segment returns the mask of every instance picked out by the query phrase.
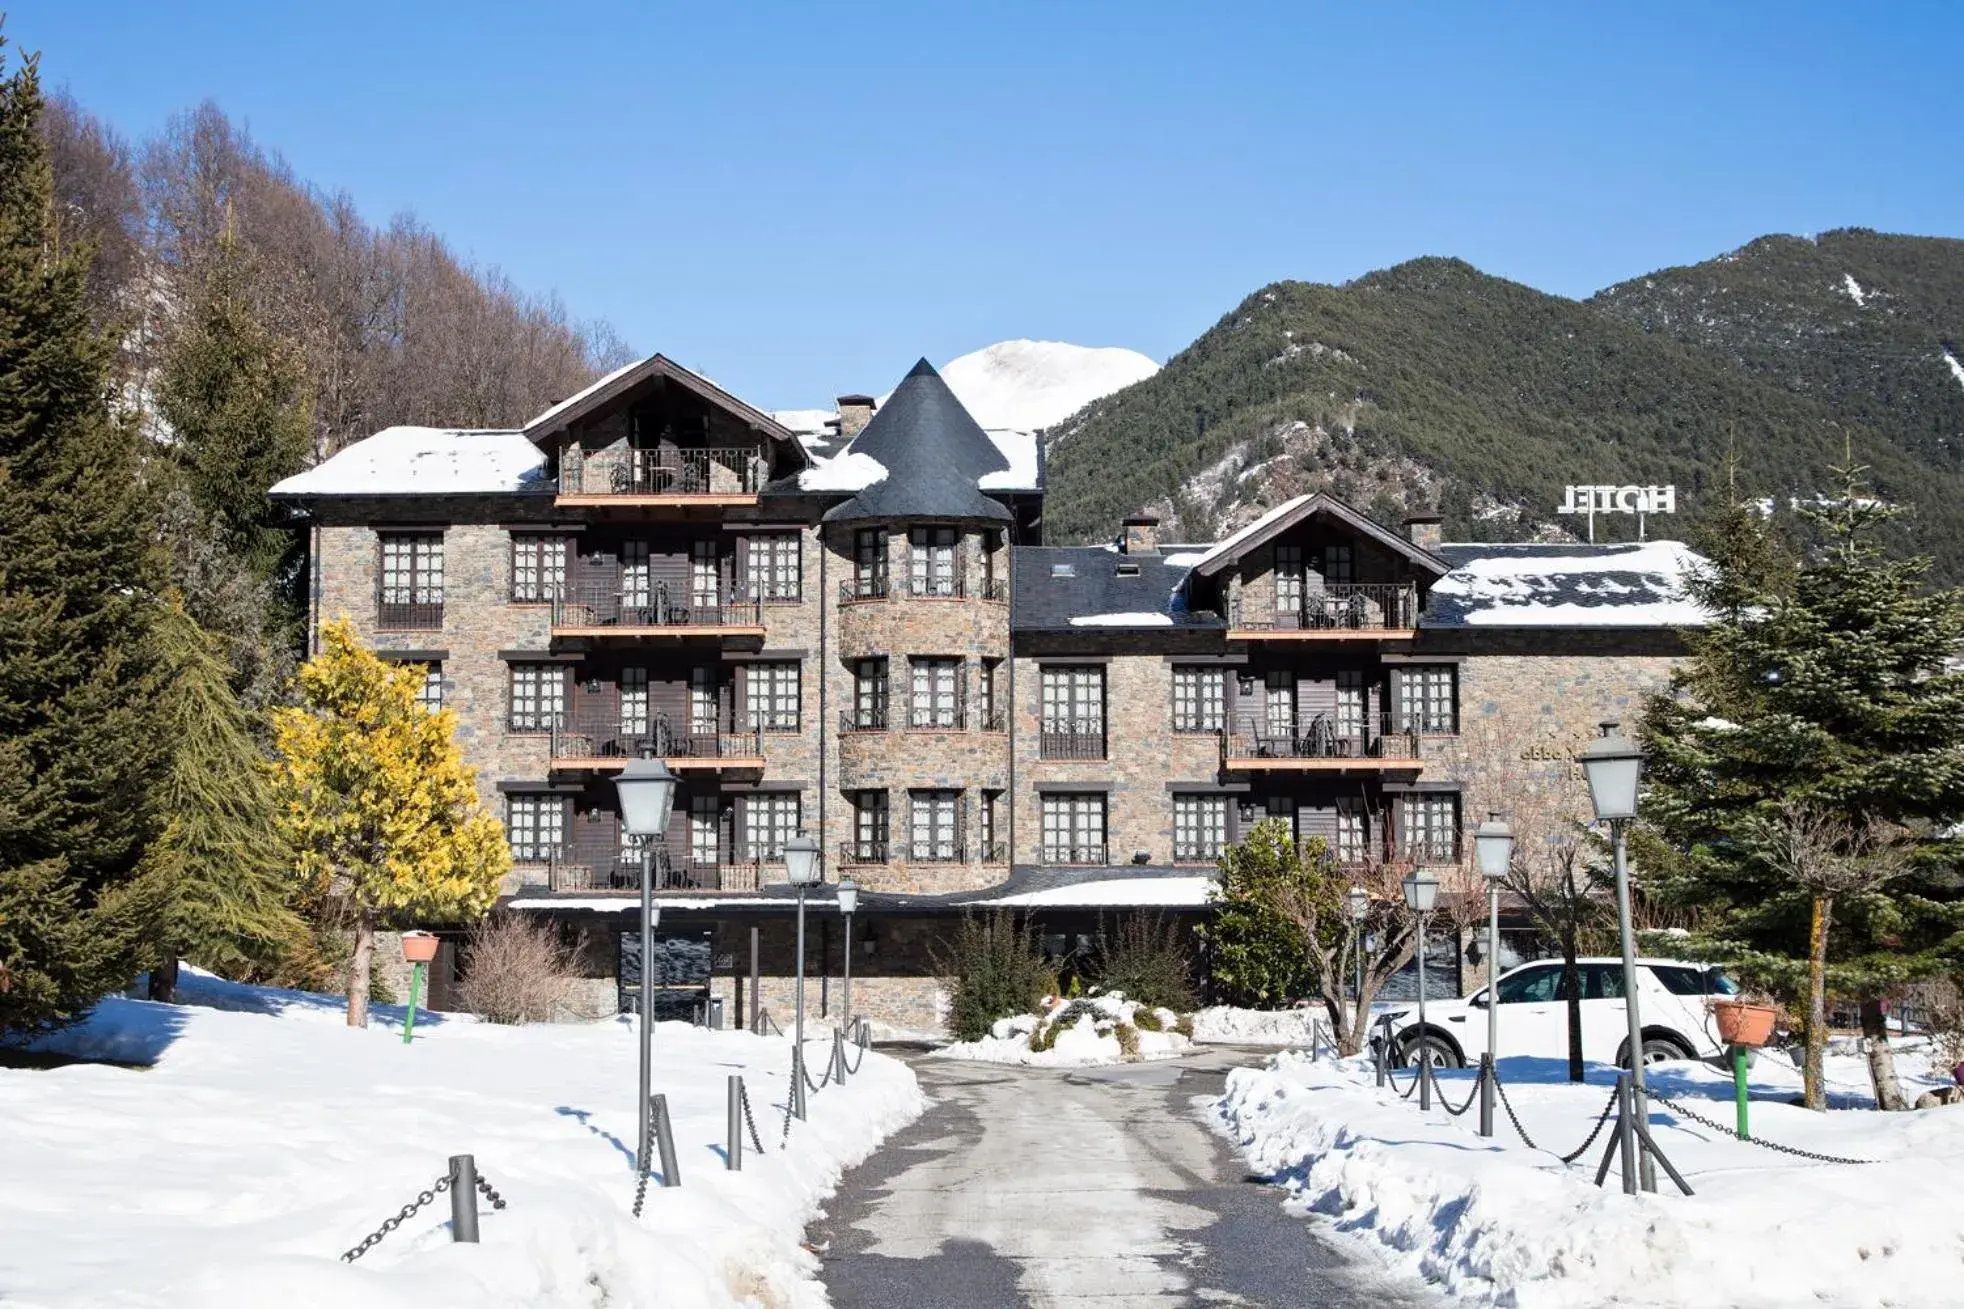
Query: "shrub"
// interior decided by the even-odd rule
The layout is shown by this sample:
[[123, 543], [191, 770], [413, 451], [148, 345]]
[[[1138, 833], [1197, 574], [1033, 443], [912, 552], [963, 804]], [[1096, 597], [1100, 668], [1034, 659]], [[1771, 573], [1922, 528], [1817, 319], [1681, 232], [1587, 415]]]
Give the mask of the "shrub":
[[1044, 997], [1054, 989], [1055, 979], [1046, 968], [1033, 926], [1018, 926], [1010, 913], [1000, 911], [984, 919], [966, 911], [952, 943], [944, 942], [934, 952], [935, 964], [949, 996], [949, 1028], [957, 1040], [968, 1041], [986, 1038], [996, 1020], [1035, 1011]]
[[1195, 1026], [1191, 1014], [1181, 1014], [1172, 1028], [1176, 1033], [1190, 1040], [1194, 1039]]
[[1134, 1026], [1143, 1031], [1159, 1032], [1164, 1030], [1164, 1025], [1156, 1009], [1150, 1006], [1141, 1005], [1135, 1012], [1132, 1021]]
[[1119, 1022], [1114, 1029], [1114, 1034], [1119, 1044], [1122, 1056], [1128, 1060], [1138, 1058], [1140, 1050], [1138, 1029], [1129, 1023]]
[[1124, 993], [1126, 998], [1148, 1006], [1159, 1006], [1179, 1011], [1191, 1008], [1195, 1002], [1189, 957], [1177, 927], [1157, 915], [1133, 915], [1120, 919], [1115, 932], [1107, 933], [1101, 925], [1098, 947], [1097, 978], [1102, 989]]
[[471, 932], [466, 948], [466, 964], [458, 995], [465, 1010], [490, 1022], [506, 1024], [550, 1021], [569, 1005], [577, 976], [572, 955], [553, 925], [510, 914], [497, 914], [486, 919]]

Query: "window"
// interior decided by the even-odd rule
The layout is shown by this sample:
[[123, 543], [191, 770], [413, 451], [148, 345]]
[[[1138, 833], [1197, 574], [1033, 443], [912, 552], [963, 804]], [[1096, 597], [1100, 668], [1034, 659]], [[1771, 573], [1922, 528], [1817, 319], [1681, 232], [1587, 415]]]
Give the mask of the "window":
[[1456, 691], [1456, 668], [1450, 665], [1408, 667], [1398, 670], [1399, 686], [1399, 710], [1402, 730], [1414, 732], [1448, 734], [1457, 732]]
[[910, 857], [916, 861], [957, 862], [962, 858], [959, 839], [959, 792], [954, 790], [920, 790], [910, 792], [911, 846]]
[[852, 853], [855, 858], [869, 862], [883, 862], [887, 859], [890, 836], [889, 796], [886, 790], [865, 790], [854, 793], [854, 848]]
[[1224, 726], [1225, 704], [1225, 671], [1219, 667], [1197, 666], [1175, 666], [1173, 670], [1173, 729], [1177, 732], [1203, 732], [1220, 730]]
[[888, 595], [889, 568], [889, 537], [885, 528], [872, 528], [856, 530], [854, 540], [854, 596], [862, 598], [880, 598]]
[[955, 565], [957, 534], [954, 528], [916, 527], [910, 531], [910, 590], [913, 595], [949, 597], [959, 595]]
[[1044, 666], [1041, 671], [1042, 752], [1045, 758], [1104, 758], [1104, 668], [1096, 666]]
[[1356, 866], [1366, 862], [1370, 853], [1370, 823], [1368, 813], [1360, 800], [1353, 798], [1339, 798], [1336, 818], [1336, 835], [1334, 855], [1341, 866]]
[[699, 867], [713, 867], [720, 863], [721, 829], [721, 817], [718, 797], [714, 795], [698, 795], [691, 797], [689, 804], [689, 852], [692, 863]]
[[1101, 864], [1106, 863], [1105, 798], [1102, 794], [1044, 793], [1041, 797], [1041, 833], [1043, 862], [1059, 864]]
[[381, 564], [378, 627], [386, 629], [441, 627], [444, 598], [444, 567], [443, 538], [440, 533], [390, 534], [380, 536]]
[[542, 732], [551, 730], [561, 715], [564, 699], [564, 666], [557, 664], [535, 664], [513, 663], [510, 667], [510, 706], [509, 729], [514, 732]]
[[745, 847], [749, 859], [759, 862], [781, 859], [784, 845], [798, 834], [800, 827], [800, 796], [794, 792], [780, 793], [760, 793], [745, 797], [743, 805], [743, 830]]
[[512, 537], [511, 602], [522, 604], [548, 603], [564, 593], [569, 542], [563, 537], [516, 533]]
[[746, 580], [750, 598], [773, 602], [792, 602], [801, 598], [800, 541], [797, 534], [785, 532], [754, 535], [747, 538], [747, 565]]
[[637, 738], [646, 736], [650, 730], [650, 702], [648, 672], [646, 668], [628, 667], [621, 670], [619, 689], [619, 730], [622, 737]]
[[706, 666], [694, 666], [690, 674], [689, 698], [690, 734], [713, 736], [718, 732], [718, 693], [715, 668]]
[[431, 662], [423, 666], [423, 679], [418, 689], [417, 696], [417, 703], [427, 711], [433, 713], [440, 711], [444, 706], [444, 678], [441, 663]]
[[871, 731], [884, 730], [888, 727], [888, 661], [883, 658], [856, 660], [853, 715], [852, 724], [855, 730]]
[[1303, 556], [1300, 546], [1278, 545], [1275, 549], [1275, 607], [1278, 613], [1296, 614], [1303, 610], [1304, 596]]
[[1559, 998], [1562, 970], [1561, 966], [1540, 966], [1522, 970], [1502, 978], [1496, 986], [1499, 1002], [1503, 1004], [1520, 1003], [1552, 1003]]
[[628, 540], [621, 543], [621, 603], [624, 609], [648, 609], [653, 603], [653, 592], [649, 543], [644, 540]]
[[561, 843], [565, 804], [564, 798], [556, 795], [515, 793], [508, 796], [506, 831], [512, 859], [516, 862], [534, 863], [545, 862], [557, 857]]
[[748, 665], [746, 680], [749, 724], [768, 732], [795, 732], [799, 730], [800, 700], [800, 664], [793, 662], [762, 662]]
[[1453, 863], [1457, 861], [1458, 831], [1457, 795], [1452, 793], [1427, 794], [1415, 793], [1406, 796], [1401, 802], [1404, 854], [1409, 858], [1428, 864]]
[[1006, 859], [1006, 854], [998, 844], [998, 821], [1002, 792], [990, 790], [981, 792], [980, 819], [981, 858], [986, 862], [997, 862]]
[[720, 604], [720, 561], [717, 541], [712, 539], [694, 541], [691, 550], [691, 606], [713, 608]]
[[1185, 861], [1211, 860], [1217, 858], [1227, 843], [1228, 797], [1223, 795], [1175, 794], [1174, 799], [1174, 859]]
[[1006, 706], [999, 683], [1001, 676], [1001, 659], [983, 658], [979, 670], [979, 689], [981, 700], [983, 730], [998, 731], [1006, 729]]
[[1351, 584], [1354, 580], [1353, 548], [1347, 545], [1330, 545], [1323, 548], [1323, 575], [1326, 583], [1340, 585]]
[[1646, 965], [1669, 992], [1682, 996], [1703, 996], [1707, 995], [1728, 996], [1738, 994], [1738, 985], [1720, 969], [1670, 965]]
[[1586, 1000], [1610, 999], [1619, 1000], [1625, 998], [1624, 981], [1621, 965], [1597, 964], [1581, 965], [1582, 998]]
[[1338, 670], [1336, 677], [1336, 714], [1335, 723], [1337, 735], [1350, 741], [1361, 741], [1366, 735], [1366, 721], [1368, 710], [1368, 694], [1363, 671], [1354, 670]]
[[1002, 532], [990, 530], [981, 537], [983, 580], [983, 596], [987, 599], [1004, 599], [999, 579], [999, 564], [998, 557], [1004, 537]]
[[1293, 737], [1296, 719], [1296, 690], [1294, 674], [1287, 670], [1274, 670], [1266, 673], [1265, 717], [1267, 733], [1274, 736]]
[[952, 730], [961, 727], [961, 697], [960, 692], [962, 661], [948, 658], [917, 658], [910, 659], [912, 687], [910, 727]]

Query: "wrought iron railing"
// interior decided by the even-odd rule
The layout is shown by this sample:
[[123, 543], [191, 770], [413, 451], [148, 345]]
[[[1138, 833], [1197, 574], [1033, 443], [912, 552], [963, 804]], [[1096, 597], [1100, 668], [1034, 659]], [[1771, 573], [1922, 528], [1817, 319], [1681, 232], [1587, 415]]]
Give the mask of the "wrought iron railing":
[[888, 714], [884, 705], [876, 708], [841, 710], [839, 718], [839, 731], [847, 735], [888, 731]]
[[697, 603], [690, 597], [673, 598], [666, 584], [623, 587], [620, 581], [609, 583], [582, 583], [553, 597], [551, 623], [556, 628], [617, 628], [625, 631], [685, 627], [756, 627], [762, 625], [761, 605], [757, 600], [735, 600], [725, 603]]
[[1359, 583], [1351, 584], [1328, 584], [1304, 594], [1301, 604], [1285, 611], [1237, 600], [1230, 608], [1229, 627], [1247, 630], [1358, 631], [1415, 629], [1418, 621], [1417, 588], [1410, 584]]
[[378, 630], [390, 631], [409, 630], [440, 630], [443, 624], [444, 600], [438, 599], [433, 601], [400, 601], [378, 600], [376, 626]]
[[907, 848], [907, 857], [911, 862], [924, 863], [966, 863], [965, 845], [957, 841], [923, 841], [910, 843]]
[[1106, 735], [1102, 728], [1047, 726], [1040, 731], [1040, 758], [1059, 760], [1103, 760], [1106, 756]]
[[850, 840], [839, 843], [839, 857], [842, 864], [886, 864], [889, 860], [889, 844], [885, 841], [867, 841]]
[[958, 570], [950, 574], [938, 575], [917, 575], [909, 573], [906, 584], [906, 592], [910, 597], [925, 598], [961, 599], [966, 597], [967, 590], [964, 575]]
[[1008, 859], [1007, 846], [1006, 842], [999, 840], [982, 842], [979, 849], [979, 858], [981, 863], [986, 864], [1006, 863]]
[[[589, 849], [563, 846], [522, 848], [514, 853], [513, 866], [520, 879], [521, 887], [559, 893], [638, 891], [643, 874], [642, 854], [637, 850]], [[656, 845], [651, 872], [656, 892], [753, 890], [758, 885], [756, 864], [725, 857], [729, 852], [719, 850], [714, 858], [691, 853], [670, 853], [665, 845]]]
[[983, 706], [980, 716], [980, 727], [982, 731], [997, 732], [1007, 731], [1007, 710], [1005, 705], [999, 703]]
[[886, 573], [877, 573], [869, 576], [855, 576], [841, 582], [839, 586], [839, 598], [841, 602], [858, 602], [881, 601], [889, 599], [890, 579]]
[[1077, 843], [1073, 844], [1046, 844], [1040, 847], [1040, 858], [1043, 863], [1050, 864], [1085, 865], [1104, 865], [1108, 863], [1107, 855], [1108, 847], [1104, 844]]
[[586, 452], [570, 446], [561, 460], [561, 493], [572, 495], [673, 496], [756, 495], [769, 479], [769, 464], [761, 447], [674, 449], [632, 449], [620, 451]]
[[998, 577], [985, 578], [982, 585], [981, 598], [987, 601], [1000, 602], [1008, 602], [1008, 589], [1006, 580]]
[[1218, 859], [1225, 843], [1219, 840], [1176, 840], [1173, 847], [1173, 861], [1186, 863], [1213, 862]]
[[1420, 755], [1418, 733], [1393, 729], [1390, 717], [1383, 715], [1361, 721], [1343, 721], [1333, 714], [1317, 714], [1307, 719], [1274, 724], [1252, 717], [1237, 718], [1235, 730], [1223, 734], [1223, 758], [1230, 760], [1290, 759], [1417, 759]]
[[596, 759], [632, 759], [645, 753], [664, 758], [725, 759], [762, 758], [762, 732], [759, 728], [702, 730], [674, 725], [666, 716], [658, 715], [646, 723], [576, 719], [555, 721], [551, 729], [551, 757], [554, 761]]

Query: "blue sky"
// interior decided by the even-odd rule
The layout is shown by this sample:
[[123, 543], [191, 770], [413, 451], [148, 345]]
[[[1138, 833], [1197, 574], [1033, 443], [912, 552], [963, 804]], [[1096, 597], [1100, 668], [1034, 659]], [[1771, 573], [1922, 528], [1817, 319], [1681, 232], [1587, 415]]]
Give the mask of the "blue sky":
[[1662, 265], [1699, 261], [1763, 233], [1849, 226], [1964, 236], [1964, 119], [1957, 114], [1955, 56], [1964, 46], [1964, 5], [1645, 3], [1612, 15], [1596, 4], [1320, 4], [618, 5], [156, 3], [152, 0], [29, 0], [8, 7], [7, 37], [42, 54], [44, 74], [133, 138], [209, 96], [318, 186], [346, 190], [372, 219], [412, 209], [470, 258], [500, 266], [528, 289], [558, 291], [576, 315], [608, 318], [637, 350], [662, 350], [768, 407], [818, 403], [843, 390], [887, 390], [920, 354], [938, 362], [1003, 337], [1026, 336], [1173, 354], [1259, 285], [1282, 278], [1338, 281], [1420, 254], [1450, 254], [1549, 291], [1575, 296]]

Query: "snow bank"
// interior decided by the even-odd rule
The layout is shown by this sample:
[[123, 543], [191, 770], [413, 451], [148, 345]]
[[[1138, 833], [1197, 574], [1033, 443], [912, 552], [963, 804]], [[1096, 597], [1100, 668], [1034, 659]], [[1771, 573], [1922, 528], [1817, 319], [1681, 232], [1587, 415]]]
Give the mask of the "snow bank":
[[[1066, 1067], [1090, 1066], [1175, 1057], [1191, 1049], [1193, 1042], [1183, 1033], [1174, 1030], [1181, 1017], [1167, 1008], [1151, 1008], [1126, 999], [1119, 991], [1085, 999], [1051, 998], [1040, 1013], [1021, 1015], [996, 1021], [989, 1036], [976, 1041], [953, 1043], [935, 1052], [936, 1057], [1007, 1064]], [[1121, 1024], [1132, 1027], [1135, 1050], [1128, 1054], [1118, 1031]], [[1044, 1049], [1032, 1048], [1033, 1034], [1040, 1034]], [[1151, 1014], [1145, 1021], [1161, 1030], [1140, 1026], [1142, 1012]]]
[[[1732, 1306], [1964, 1304], [1958, 1273], [1964, 1218], [1953, 1202], [1959, 1166], [1964, 1163], [1964, 1109], [1813, 1114], [1785, 1103], [1798, 1081], [1789, 1063], [1762, 1057], [1752, 1075], [1754, 1135], [1822, 1152], [1883, 1161], [1866, 1165], [1826, 1165], [1778, 1153], [1695, 1124], [1661, 1103], [1653, 1103], [1653, 1134], [1697, 1192], [1631, 1197], [1590, 1185], [1604, 1139], [1573, 1167], [1522, 1145], [1502, 1116], [1499, 1136], [1488, 1142], [1474, 1134], [1474, 1118], [1422, 1113], [1387, 1089], [1380, 1092], [1363, 1060], [1316, 1060], [1295, 1052], [1276, 1055], [1265, 1068], [1235, 1070], [1216, 1108], [1219, 1123], [1252, 1163], [1292, 1191], [1291, 1206], [1327, 1217], [1337, 1231], [1367, 1241], [1455, 1297], [1520, 1307], [1606, 1305]], [[1565, 1152], [1581, 1143], [1603, 1108], [1614, 1074], [1597, 1067], [1584, 1087], [1565, 1084], [1553, 1060], [1501, 1060], [1510, 1101], [1535, 1141]], [[1672, 1064], [1652, 1070], [1653, 1093], [1681, 1100], [1715, 1122], [1730, 1123], [1730, 1078], [1699, 1064]], [[1837, 1102], [1856, 1099], [1859, 1061], [1845, 1056], [1831, 1061], [1830, 1075], [1844, 1079]], [[1442, 1076], [1443, 1099], [1458, 1105], [1472, 1089], [1471, 1070]]]
[[1193, 1014], [1194, 1038], [1196, 1042], [1259, 1045], [1310, 1045], [1315, 1024], [1327, 1021], [1320, 1008], [1305, 1007], [1280, 1010], [1261, 1010], [1211, 1005]]
[[[0, 1158], [7, 1160], [0, 1214], [0, 1299], [39, 1306], [282, 1305], [312, 1309], [472, 1306], [819, 1306], [825, 1301], [801, 1233], [842, 1172], [920, 1112], [924, 1100], [905, 1065], [870, 1051], [857, 1077], [810, 1097], [810, 1121], [792, 1126], [789, 1151], [778, 1152], [790, 1062], [788, 1041], [661, 1023], [655, 1037], [655, 1087], [667, 1095], [678, 1143], [680, 1188], [650, 1187], [644, 1219], [633, 1220], [636, 1042], [631, 1022], [507, 1028], [442, 1014], [419, 1018], [413, 1045], [401, 1043], [400, 1010], [383, 1006], [370, 1030], [346, 1029], [336, 999], [191, 979], [186, 994], [230, 1008], [107, 999], [84, 1024], [43, 1044], [46, 1049], [155, 1062], [147, 1071], [88, 1064], [43, 1071], [0, 1070]], [[480, 1246], [449, 1243], [447, 1198], [424, 1208], [352, 1266], [337, 1259], [444, 1171], [448, 1154], [470, 1152], [510, 1207], [483, 1211]], [[722, 1158], [726, 1074], [743, 1073], [767, 1149], [730, 1174]], [[827, 1045], [818, 1042], [809, 1056], [822, 1069]]]
[[847, 450], [829, 459], [817, 459], [812, 467], [803, 470], [798, 474], [800, 488], [809, 491], [858, 491], [885, 480], [890, 471], [874, 457], [855, 450]]

